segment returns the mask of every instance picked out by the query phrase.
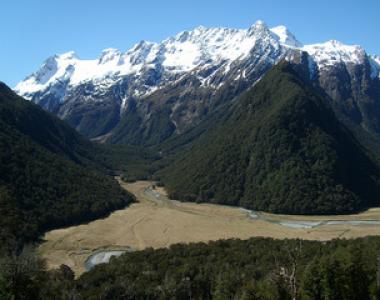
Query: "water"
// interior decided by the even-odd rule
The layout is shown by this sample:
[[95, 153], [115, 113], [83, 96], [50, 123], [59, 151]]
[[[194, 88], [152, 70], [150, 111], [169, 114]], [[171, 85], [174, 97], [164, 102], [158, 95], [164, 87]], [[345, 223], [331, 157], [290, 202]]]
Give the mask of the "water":
[[85, 262], [85, 268], [88, 272], [90, 270], [95, 266], [99, 264], [106, 263], [110, 262], [111, 257], [118, 257], [124, 253], [132, 250], [111, 250], [109, 251], [100, 251], [93, 254], [88, 257]]
[[291, 220], [280, 220], [272, 219], [269, 217], [263, 215], [258, 212], [254, 211], [249, 211], [245, 209], [243, 211], [247, 211], [250, 217], [255, 220], [261, 220], [290, 228], [303, 229], [309, 229], [314, 228], [319, 226], [344, 225], [358, 226], [369, 225], [380, 225], [380, 220], [333, 220], [313, 221]]

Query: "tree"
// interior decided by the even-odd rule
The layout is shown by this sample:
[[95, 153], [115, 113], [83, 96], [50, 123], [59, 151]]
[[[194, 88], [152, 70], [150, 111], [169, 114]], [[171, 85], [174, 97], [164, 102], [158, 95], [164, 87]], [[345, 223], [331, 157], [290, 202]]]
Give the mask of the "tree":
[[279, 259], [275, 257], [277, 277], [285, 282], [289, 290], [291, 295], [291, 299], [294, 300], [298, 299], [299, 290], [299, 286], [298, 271], [300, 258], [302, 257], [302, 240], [297, 240], [296, 243], [297, 244], [285, 242], [283, 249], [285, 254], [285, 262], [281, 263]]
[[31, 247], [25, 247], [20, 254], [14, 253], [8, 256], [3, 256], [0, 261], [0, 277], [2, 280], [2, 286], [1, 288], [6, 295], [10, 295], [11, 299], [38, 299], [40, 294], [41, 284], [46, 279], [45, 266], [44, 261], [38, 258]]
[[311, 262], [312, 263], [308, 264], [305, 270], [302, 283], [302, 290], [304, 294], [308, 299], [313, 300], [322, 300], [322, 290], [321, 275], [322, 277], [320, 266], [320, 262], [321, 264], [319, 257], [315, 257]]
[[369, 284], [370, 280], [369, 279], [368, 272], [365, 267], [362, 255], [362, 252], [360, 248], [354, 246], [350, 254], [350, 259], [346, 267], [346, 273], [350, 277], [348, 278], [349, 282], [348, 286], [349, 288], [349, 293], [350, 299], [355, 300], [370, 300], [369, 291]]

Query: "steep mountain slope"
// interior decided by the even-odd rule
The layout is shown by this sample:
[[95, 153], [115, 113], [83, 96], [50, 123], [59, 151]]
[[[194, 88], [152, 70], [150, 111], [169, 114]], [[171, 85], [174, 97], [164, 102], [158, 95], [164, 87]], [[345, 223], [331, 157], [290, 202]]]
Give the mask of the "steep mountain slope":
[[191, 31], [185, 31], [160, 43], [140, 42], [125, 53], [115, 49], [105, 49], [98, 60], [81, 60], [72, 52], [54, 56], [48, 59], [39, 70], [17, 85], [15, 89], [19, 94], [35, 102], [64, 119], [86, 136], [103, 142], [124, 144], [147, 145], [157, 144], [198, 124], [222, 103], [227, 102], [253, 85], [274, 65], [284, 58], [299, 63], [304, 72], [304, 77], [309, 78], [333, 99], [332, 105], [346, 124], [351, 126], [359, 137], [366, 136], [365, 140], [380, 152], [380, 143], [376, 142], [380, 135], [379, 111], [379, 77], [380, 69], [378, 57], [368, 55], [362, 47], [345, 45], [336, 41], [303, 46], [286, 27], [280, 26], [269, 29], [263, 22], [259, 21], [246, 30], [199, 27]]
[[357, 127], [359, 126], [363, 129], [365, 133], [376, 134], [376, 139], [379, 139], [380, 127], [380, 89], [379, 66], [376, 62], [376, 57], [368, 56], [363, 48], [359, 46], [348, 46], [336, 41], [330, 41], [323, 44], [310, 45], [304, 48], [314, 59], [317, 63], [318, 67], [318, 74], [316, 81], [330, 97], [333, 101], [332, 106], [337, 112], [343, 115], [345, 120]]
[[95, 150], [92, 145], [81, 137], [62, 121], [44, 111], [36, 105], [19, 97], [1, 82], [0, 87], [0, 233], [1, 244], [14, 238], [22, 242], [33, 240], [40, 234], [47, 229], [79, 223], [103, 216], [111, 211], [125, 206], [133, 200], [132, 196], [123, 191], [114, 180], [102, 174], [91, 166], [96, 164], [90, 160]]
[[[89, 61], [78, 59], [73, 52], [49, 58], [38, 71], [16, 86], [16, 90], [19, 94], [37, 103], [66, 120], [74, 127], [86, 136], [115, 143], [151, 144], [181, 131], [201, 120], [218, 100], [222, 90], [228, 90], [235, 95], [246, 89], [249, 85], [256, 81], [275, 63], [289, 54], [291, 48], [282, 43], [279, 37], [269, 30], [263, 22], [258, 22], [246, 30], [240, 30], [224, 28], [209, 28], [199, 27], [192, 31], [185, 31], [158, 44], [146, 42], [141, 42], [125, 53], [114, 50], [106, 49], [98, 60]], [[162, 126], [156, 132], [152, 131], [158, 122]]]
[[16, 94], [3, 84], [0, 83], [1, 94], [2, 98], [1, 113], [1, 121], [16, 130], [22, 133], [32, 140], [50, 151], [63, 156], [74, 161], [85, 165], [94, 163], [92, 160], [98, 149], [90, 142], [84, 138], [64, 122], [46, 112], [35, 105], [31, 105], [28, 101], [22, 100]]
[[378, 166], [342, 124], [337, 119], [331, 108], [326, 105], [326, 101], [312, 88], [310, 83], [302, 79], [291, 64], [284, 62], [275, 67], [253, 88], [235, 100], [234, 104], [226, 107], [206, 130], [167, 167], [158, 173], [159, 178], [164, 182], [172, 197], [192, 201], [204, 201], [222, 203], [278, 213], [309, 214], [350, 213], [380, 203], [379, 195], [380, 187], [380, 170]]

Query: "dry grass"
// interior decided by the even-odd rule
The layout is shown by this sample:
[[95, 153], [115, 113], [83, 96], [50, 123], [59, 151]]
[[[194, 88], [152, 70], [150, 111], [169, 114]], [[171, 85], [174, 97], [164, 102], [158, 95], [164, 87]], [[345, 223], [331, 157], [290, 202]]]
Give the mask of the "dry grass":
[[[166, 247], [175, 243], [206, 242], [212, 240], [235, 238], [246, 239], [251, 237], [296, 238], [315, 240], [327, 240], [340, 237], [351, 238], [380, 234], [380, 226], [373, 225], [357, 226], [340, 225], [328, 226], [322, 226], [311, 229], [293, 229], [264, 221], [250, 219], [245, 211], [238, 208], [207, 204], [184, 203], [155, 199], [144, 192], [151, 182], [139, 182], [131, 184], [121, 183], [124, 188], [136, 195], [139, 202], [131, 205], [127, 209], [116, 211], [106, 218], [94, 221], [88, 224], [50, 231], [44, 236], [45, 242], [40, 245], [39, 250], [51, 268], [57, 267], [62, 264], [68, 265], [79, 275], [84, 272], [84, 260], [97, 249], [122, 249], [128, 246], [134, 249], [143, 249], [148, 247], [159, 248]], [[283, 216], [265, 215], [274, 218], [293, 220], [349, 219], [353, 220], [375, 218], [380, 219], [380, 209], [373, 209], [365, 213], [353, 216], [325, 217]], [[164, 195], [164, 190], [157, 188], [158, 192]]]

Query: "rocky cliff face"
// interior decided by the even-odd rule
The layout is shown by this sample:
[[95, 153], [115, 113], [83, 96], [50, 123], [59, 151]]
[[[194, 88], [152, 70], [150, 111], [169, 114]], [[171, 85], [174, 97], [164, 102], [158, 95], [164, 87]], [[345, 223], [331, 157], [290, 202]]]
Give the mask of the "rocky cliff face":
[[115, 49], [105, 49], [98, 60], [81, 60], [72, 52], [49, 58], [38, 71], [17, 85], [15, 89], [19, 94], [39, 104], [68, 122], [87, 137], [112, 143], [153, 144], [163, 141], [173, 134], [182, 132], [205, 118], [209, 112], [222, 103], [229, 101], [254, 84], [274, 65], [284, 59], [298, 63], [304, 75], [320, 85], [325, 92], [333, 99], [334, 106], [352, 122], [368, 131], [378, 131], [380, 127], [378, 123], [379, 82], [380, 58], [370, 57], [361, 46], [348, 46], [335, 41], [320, 44], [303, 46], [285, 27], [281, 26], [269, 29], [263, 22], [259, 21], [246, 30], [198, 27], [192, 31], [185, 31], [160, 43], [141, 42], [125, 53]]
[[354, 123], [360, 125], [366, 130], [380, 132], [379, 120], [380, 112], [380, 99], [379, 78], [370, 74], [372, 74], [370, 57], [363, 55], [362, 59], [359, 64], [350, 63], [346, 64], [340, 63], [330, 67], [322, 69], [319, 73], [318, 80], [320, 85], [333, 100], [333, 105], [349, 119]]

